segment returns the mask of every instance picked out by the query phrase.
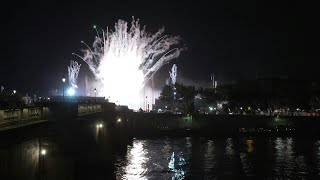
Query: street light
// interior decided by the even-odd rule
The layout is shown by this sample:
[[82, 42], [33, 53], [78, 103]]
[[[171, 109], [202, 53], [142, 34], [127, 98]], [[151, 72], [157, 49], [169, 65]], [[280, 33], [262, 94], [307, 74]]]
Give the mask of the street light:
[[63, 103], [64, 101], [64, 95], [65, 97], [64, 92], [64, 88], [66, 80], [66, 78], [64, 77], [62, 78], [63, 86]]
[[101, 123], [97, 124], [96, 126], [98, 129], [103, 127], [103, 124]]
[[148, 96], [146, 96], [145, 107], [146, 112], [148, 112], [147, 106], [148, 100], [147, 101]]
[[96, 98], [97, 92], [96, 88], [94, 88], [95, 100], [96, 102]]
[[46, 149], [42, 149], [41, 151], [41, 155], [44, 155], [42, 156], [46, 155], [47, 152]]
[[16, 94], [16, 90], [13, 90], [13, 94]]

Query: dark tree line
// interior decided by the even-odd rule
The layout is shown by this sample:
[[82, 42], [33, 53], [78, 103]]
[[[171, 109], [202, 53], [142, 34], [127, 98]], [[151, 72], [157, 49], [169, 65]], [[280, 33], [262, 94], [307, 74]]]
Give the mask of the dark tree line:
[[170, 107], [181, 107], [184, 113], [194, 112], [195, 108], [195, 101], [200, 101], [202, 105], [208, 107], [216, 104], [220, 101], [226, 101], [227, 103], [222, 110], [235, 112], [244, 110], [248, 113], [254, 114], [257, 110], [271, 113], [280, 109], [293, 112], [298, 109], [308, 111], [314, 111], [320, 108], [320, 82], [315, 82], [298, 80], [284, 79], [259, 79], [261, 80], [241, 81], [225, 85], [219, 86], [215, 89], [211, 88], [199, 88], [197, 89], [193, 86], [185, 86], [179, 83], [174, 86], [165, 86], [161, 93], [160, 100], [170, 105]]
[[172, 109], [173, 110], [178, 107], [182, 107], [184, 113], [194, 112], [194, 99], [196, 92], [196, 90], [194, 86], [185, 86], [182, 84], [176, 83], [175, 86], [172, 86], [166, 85], [163, 89], [160, 96], [160, 100], [169, 104]]

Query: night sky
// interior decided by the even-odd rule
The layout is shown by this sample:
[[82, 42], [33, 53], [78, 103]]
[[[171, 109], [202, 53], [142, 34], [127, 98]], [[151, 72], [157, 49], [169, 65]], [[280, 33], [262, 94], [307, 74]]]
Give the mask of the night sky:
[[[287, 1], [283, 0], [255, 1], [242, 1], [236, 0], [207, 2], [195, 1], [183, 1], [179, 2], [167, 1], [151, 1], [141, 2], [133, 1], [129, 3], [119, 0], [112, 2], [108, 0], [98, 2], [91, 1], [83, 2], [66, 2], [60, 1], [32, 2], [16, 2], [2, 3], [0, 8], [1, 30], [1, 58], [0, 85], [10, 88], [15, 88], [24, 93], [45, 93], [50, 89], [60, 87], [62, 74], [67, 74], [67, 66], [70, 60], [77, 60], [82, 63], [83, 73], [89, 73], [85, 64], [80, 60], [72, 56], [72, 52], [81, 53], [79, 49], [84, 48], [80, 42], [82, 39], [91, 45], [95, 34], [93, 25], [104, 28], [108, 26], [112, 27], [119, 18], [130, 21], [132, 16], [139, 18], [142, 25], [147, 25], [147, 32], [154, 32], [162, 26], [166, 27], [166, 34], [180, 35], [188, 49], [176, 61], [180, 77], [197, 82], [209, 80], [210, 73], [214, 72], [221, 83], [242, 79], [254, 79], [258, 76], [276, 77], [280, 76], [299, 77], [305, 79], [319, 79], [319, 68], [316, 64], [319, 59], [315, 52], [315, 41], [316, 27], [319, 21], [316, 17], [316, 6], [305, 1]], [[167, 76], [169, 66], [163, 69], [158, 76]]]

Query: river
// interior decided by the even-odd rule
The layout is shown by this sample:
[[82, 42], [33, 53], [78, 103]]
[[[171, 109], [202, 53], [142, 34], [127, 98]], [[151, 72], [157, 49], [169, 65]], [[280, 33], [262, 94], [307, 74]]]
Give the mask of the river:
[[320, 139], [311, 137], [267, 136], [213, 137], [189, 136], [177, 136], [131, 137], [123, 135], [121, 131], [111, 128], [99, 121], [92, 121], [77, 125], [73, 128], [42, 127], [41, 133], [36, 133], [36, 129], [9, 135], [0, 135], [1, 140], [0, 151], [0, 179], [57, 179], [62, 180], [67, 179], [170, 179], [320, 179]]

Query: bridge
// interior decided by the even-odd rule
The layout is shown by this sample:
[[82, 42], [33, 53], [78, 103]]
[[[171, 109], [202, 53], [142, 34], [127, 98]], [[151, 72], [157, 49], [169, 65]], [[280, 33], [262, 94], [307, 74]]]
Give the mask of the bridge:
[[83, 117], [100, 113], [109, 114], [113, 114], [115, 107], [115, 103], [110, 103], [103, 98], [81, 97], [64, 98], [60, 97], [52, 97], [49, 102], [48, 100], [36, 103], [35, 105], [23, 107], [17, 107], [0, 109], [0, 131], [11, 129], [49, 121], [59, 121], [74, 120]]

